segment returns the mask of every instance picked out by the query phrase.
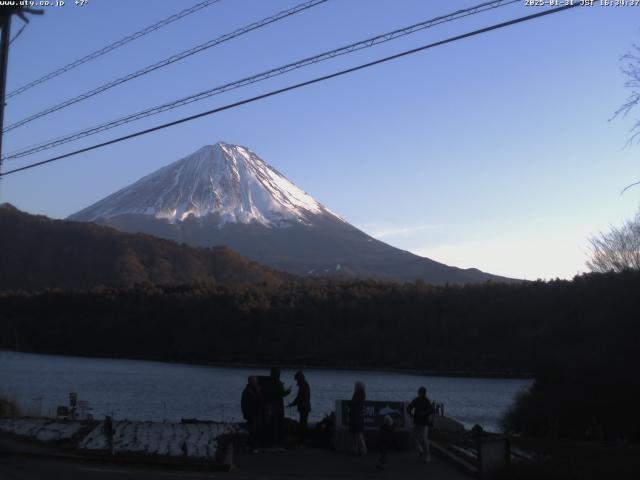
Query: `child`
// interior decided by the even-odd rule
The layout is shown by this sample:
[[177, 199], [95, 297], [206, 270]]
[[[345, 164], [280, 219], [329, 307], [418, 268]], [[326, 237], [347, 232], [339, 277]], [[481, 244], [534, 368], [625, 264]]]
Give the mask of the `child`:
[[396, 442], [394, 424], [393, 418], [389, 415], [385, 415], [379, 431], [379, 436], [378, 440], [379, 446], [379, 457], [377, 467], [380, 470], [384, 469], [387, 464], [387, 455], [389, 450], [397, 447]]

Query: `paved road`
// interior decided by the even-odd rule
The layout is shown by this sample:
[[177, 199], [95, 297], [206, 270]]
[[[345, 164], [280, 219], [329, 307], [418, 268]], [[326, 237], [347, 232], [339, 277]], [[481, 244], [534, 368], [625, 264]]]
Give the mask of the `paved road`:
[[281, 453], [263, 453], [255, 455], [245, 454], [236, 455], [234, 463], [238, 464], [238, 470], [227, 475], [229, 479], [234, 478], [245, 480], [287, 480], [372, 479], [433, 480], [466, 480], [470, 478], [455, 468], [437, 458], [433, 458], [432, 463], [423, 464], [413, 452], [400, 452], [389, 454], [389, 465], [382, 471], [376, 469], [377, 456], [375, 452], [363, 457], [352, 456], [327, 450], [309, 449], [302, 449]]
[[237, 455], [235, 459], [237, 470], [230, 472], [184, 471], [94, 463], [5, 455], [0, 455], [0, 480], [123, 480], [180, 479], [189, 480], [212, 479], [245, 480], [295, 480], [364, 479], [400, 479], [407, 480], [418, 479], [461, 480], [470, 478], [436, 458], [429, 464], [421, 464], [414, 455], [407, 453], [399, 453], [390, 457], [390, 465], [380, 473], [376, 468], [376, 455], [372, 453], [365, 457], [354, 457], [329, 451], [312, 449], [302, 449], [285, 452], [263, 453], [254, 455], [244, 454]]
[[154, 479], [163, 480], [180, 479], [189, 480], [212, 479], [222, 479], [225, 474], [218, 472], [183, 472], [172, 470], [164, 470], [137, 468], [127, 466], [94, 464], [90, 463], [20, 457], [0, 455], [0, 480], [138, 480], [150, 480]]

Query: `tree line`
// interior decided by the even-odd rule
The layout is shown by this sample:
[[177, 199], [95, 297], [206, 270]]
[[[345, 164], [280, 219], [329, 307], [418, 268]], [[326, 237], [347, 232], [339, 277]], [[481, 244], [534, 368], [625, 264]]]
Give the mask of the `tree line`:
[[530, 282], [519, 284], [487, 284], [471, 286], [433, 286], [420, 282], [401, 284], [352, 280], [310, 280], [279, 284], [239, 285], [199, 284], [187, 286], [160, 286], [144, 283], [133, 288], [100, 287], [89, 290], [48, 290], [38, 293], [14, 291], [0, 293], [0, 347], [28, 351], [160, 359], [170, 361], [267, 363], [486, 372], [532, 372], [550, 358], [568, 358], [592, 346], [595, 357], [627, 345], [632, 335], [640, 332], [634, 320], [640, 305], [640, 273], [630, 271], [617, 274], [587, 274], [570, 281]]
[[599, 423], [632, 429], [626, 436], [637, 435], [640, 374], [637, 349], [640, 338], [640, 271], [626, 271], [618, 273], [586, 274], [569, 281], [529, 282], [518, 284], [486, 284], [471, 286], [431, 286], [422, 282], [395, 284], [375, 281], [309, 280], [275, 284], [243, 285], [200, 284], [185, 286], [138, 285], [133, 288], [96, 288], [89, 290], [49, 290], [37, 293], [16, 291], [0, 293], [0, 348], [45, 353], [150, 359], [179, 362], [224, 363], [402, 369], [426, 371], [516, 374], [532, 372], [537, 376], [533, 389], [510, 414], [506, 426], [538, 435], [554, 433], [580, 438], [596, 416]]

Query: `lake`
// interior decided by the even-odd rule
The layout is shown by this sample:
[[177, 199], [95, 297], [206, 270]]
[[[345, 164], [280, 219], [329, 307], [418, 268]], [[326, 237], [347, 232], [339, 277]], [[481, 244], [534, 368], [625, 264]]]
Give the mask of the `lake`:
[[[240, 396], [249, 375], [268, 375], [268, 369], [203, 366], [120, 359], [107, 359], [31, 354], [0, 350], [0, 395], [15, 400], [28, 413], [35, 415], [54, 415], [56, 406], [68, 404], [68, 392], [77, 392], [79, 400], [87, 400], [96, 419], [111, 414], [117, 419], [163, 421], [178, 421], [182, 418], [195, 418], [207, 420], [241, 421]], [[312, 421], [317, 421], [334, 409], [335, 399], [351, 399], [354, 381], [359, 380], [366, 385], [367, 400], [409, 401], [415, 397], [418, 387], [425, 386], [431, 399], [445, 404], [445, 413], [470, 427], [478, 423], [488, 430], [499, 431], [499, 419], [508, 408], [518, 392], [529, 387], [532, 381], [525, 379], [493, 379], [429, 376], [386, 372], [312, 369], [304, 372], [311, 387]], [[296, 388], [293, 378], [295, 370], [283, 369], [282, 379], [286, 386], [293, 386], [292, 394], [284, 400], [294, 399]], [[286, 408], [287, 415], [293, 417], [297, 415], [293, 408]]]

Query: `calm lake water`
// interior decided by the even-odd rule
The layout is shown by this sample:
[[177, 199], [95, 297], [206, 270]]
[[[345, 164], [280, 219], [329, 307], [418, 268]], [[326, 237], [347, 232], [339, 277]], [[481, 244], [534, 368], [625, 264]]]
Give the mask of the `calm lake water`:
[[[0, 351], [0, 394], [13, 399], [33, 415], [50, 415], [55, 413], [56, 405], [67, 405], [69, 392], [77, 392], [79, 400], [87, 400], [96, 419], [111, 413], [118, 419], [164, 421], [178, 421], [182, 418], [193, 418], [230, 421], [241, 421], [239, 399], [249, 374], [268, 375], [268, 369], [200, 366], [145, 361], [42, 355]], [[347, 399], [351, 397], [354, 381], [359, 380], [365, 383], [368, 400], [394, 400], [409, 401], [414, 397], [419, 386], [426, 385], [430, 399], [445, 403], [446, 414], [460, 421], [468, 427], [478, 424], [489, 430], [499, 430], [499, 418], [511, 404], [516, 394], [530, 385], [532, 380], [437, 377], [370, 371], [307, 370], [306, 375], [311, 387], [312, 420], [318, 420], [334, 409], [335, 399]], [[283, 370], [282, 379], [286, 386], [294, 385], [290, 400], [295, 394], [294, 370]], [[295, 417], [297, 412], [287, 407], [287, 415]]]

